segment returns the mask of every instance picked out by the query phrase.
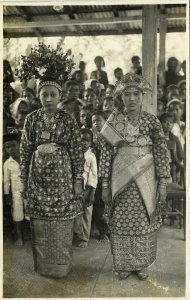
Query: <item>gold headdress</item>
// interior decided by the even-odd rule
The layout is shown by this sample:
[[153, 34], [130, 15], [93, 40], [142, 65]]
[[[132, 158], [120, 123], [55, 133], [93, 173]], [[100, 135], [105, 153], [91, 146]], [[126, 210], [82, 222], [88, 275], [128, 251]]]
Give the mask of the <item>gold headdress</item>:
[[127, 88], [131, 87], [135, 87], [139, 89], [144, 93], [145, 93], [148, 91], [152, 92], [152, 88], [150, 84], [146, 79], [139, 75], [132, 73], [126, 73], [121, 80], [119, 80], [115, 87], [115, 93], [116, 95], [123, 94], [123, 93]]

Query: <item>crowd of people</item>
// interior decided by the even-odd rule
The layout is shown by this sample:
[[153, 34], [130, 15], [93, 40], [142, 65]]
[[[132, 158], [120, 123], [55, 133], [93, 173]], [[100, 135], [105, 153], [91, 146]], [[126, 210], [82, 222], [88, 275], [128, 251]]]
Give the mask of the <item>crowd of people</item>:
[[[96, 69], [89, 74], [86, 73], [86, 63], [82, 61], [63, 86], [50, 78], [40, 82], [37, 90], [25, 85], [19, 95], [13, 88], [14, 76], [8, 61], [4, 60], [4, 69], [3, 82], [4, 86], [3, 103], [3, 127], [4, 197], [4, 210], [5, 236], [11, 210], [16, 232], [16, 246], [23, 246], [22, 224], [25, 217], [30, 222], [33, 239], [33, 247], [36, 270], [41, 274], [58, 277], [69, 273], [71, 262], [71, 246], [87, 247], [91, 235], [97, 235], [98, 241], [111, 241], [114, 264], [114, 269], [122, 279], [128, 277], [132, 271], [136, 271], [139, 279], [147, 279], [147, 273], [142, 271], [155, 260], [156, 252], [155, 232], [161, 223], [153, 198], [143, 195], [143, 180], [147, 179], [151, 188], [146, 194], [156, 196], [156, 183], [152, 181], [155, 168], [160, 184], [160, 199], [164, 198], [166, 184], [170, 181], [180, 183], [185, 172], [185, 143], [186, 99], [186, 62], [180, 63], [174, 56], [168, 59], [165, 75], [165, 87], [158, 84], [157, 101], [157, 118], [147, 113], [142, 112], [142, 100], [144, 93], [151, 89], [142, 76], [142, 68], [138, 55], [131, 58], [132, 66], [128, 74], [124, 75], [122, 68], [118, 67], [114, 70], [115, 84], [110, 84], [108, 74], [104, 70], [105, 62], [103, 57], [97, 56], [94, 60]], [[139, 146], [143, 147], [142, 166], [144, 172], [131, 175], [139, 153]], [[137, 245], [141, 242], [137, 256], [130, 249]], [[123, 145], [123, 139], [132, 144], [134, 148]], [[134, 107], [129, 102], [133, 97], [138, 104]], [[152, 245], [151, 253], [146, 251], [148, 243]], [[45, 244], [39, 239], [47, 235]], [[153, 147], [153, 162], [149, 149]], [[60, 253], [60, 247], [66, 255], [62, 257]], [[124, 258], [123, 249], [127, 248], [127, 253]], [[141, 254], [144, 248], [144, 260]], [[183, 76], [179, 73], [182, 68]], [[139, 207], [138, 212], [134, 206]], [[44, 263], [44, 255], [47, 259]]]

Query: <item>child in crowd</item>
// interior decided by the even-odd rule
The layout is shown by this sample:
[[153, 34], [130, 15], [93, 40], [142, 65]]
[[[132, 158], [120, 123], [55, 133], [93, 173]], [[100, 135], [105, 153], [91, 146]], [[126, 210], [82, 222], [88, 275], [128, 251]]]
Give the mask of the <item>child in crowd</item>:
[[185, 140], [186, 129], [185, 128], [185, 122], [182, 121], [183, 109], [183, 105], [181, 101], [177, 99], [172, 99], [168, 104], [168, 111], [173, 114], [174, 119], [174, 123], [173, 127], [171, 131], [175, 136], [177, 136], [181, 144], [183, 150], [184, 150]]
[[27, 115], [29, 112], [29, 102], [24, 98], [19, 98], [13, 102], [10, 106], [10, 110], [12, 117], [15, 121], [15, 127], [14, 129], [19, 132], [22, 133], [22, 132], [24, 125], [25, 119]]
[[97, 100], [97, 96], [95, 92], [92, 88], [88, 88], [85, 90], [84, 97], [85, 106], [92, 112], [97, 109], [98, 102]]
[[108, 118], [112, 112], [114, 108], [114, 101], [112, 97], [106, 97], [103, 103], [103, 110], [107, 117]]
[[184, 154], [180, 143], [178, 138], [171, 132], [171, 130], [173, 126], [173, 115], [170, 113], [165, 113], [160, 117], [160, 121], [162, 125], [164, 133], [166, 137], [167, 144], [169, 152], [170, 163], [171, 171], [171, 175], [173, 182], [177, 182], [177, 173], [182, 170], [184, 170], [184, 163], [183, 165]]
[[20, 165], [19, 167], [20, 157], [19, 151], [20, 143], [20, 135], [16, 133], [9, 133], [5, 135], [4, 134], [3, 139], [4, 147], [6, 152], [9, 157], [4, 163], [4, 193], [6, 202], [12, 203], [12, 217], [15, 224], [16, 234], [16, 246], [22, 246], [23, 244], [22, 232], [21, 228], [22, 222], [24, 218], [23, 199], [22, 193], [23, 189], [22, 184], [20, 180]]
[[[107, 219], [106, 221], [105, 214], [105, 204], [102, 199], [102, 187], [100, 182], [98, 182], [98, 183], [95, 195], [95, 201], [93, 207], [93, 209], [92, 226], [97, 228], [99, 232], [99, 241], [103, 241], [107, 240], [108, 228]], [[92, 114], [92, 122], [93, 128], [92, 126], [93, 138], [93, 142], [98, 166], [99, 168], [99, 164], [101, 151], [103, 141], [101, 135], [100, 137], [100, 132], [104, 125], [106, 121], [107, 117], [105, 113], [101, 111], [97, 111]]]
[[91, 128], [91, 122], [90, 113], [88, 109], [84, 107], [82, 109], [81, 107], [80, 114], [80, 118], [81, 128]]
[[116, 80], [115, 84], [116, 83], [121, 79], [122, 79], [123, 75], [123, 70], [122, 69], [118, 67], [118, 69], [117, 67], [114, 71], [114, 75], [116, 79]]
[[83, 248], [87, 246], [90, 237], [91, 225], [93, 205], [95, 192], [97, 185], [98, 178], [97, 177], [97, 165], [96, 158], [94, 154], [91, 149], [92, 143], [92, 138], [93, 138], [91, 130], [84, 128], [81, 131], [81, 136], [83, 144], [85, 163], [83, 176], [84, 178], [84, 192], [85, 204], [86, 206], [83, 214], [78, 216], [75, 218], [74, 233], [74, 243], [79, 247]]
[[174, 84], [172, 84], [168, 86], [166, 90], [166, 104], [170, 102], [173, 99], [180, 99], [180, 92], [178, 86]]
[[165, 111], [165, 107], [163, 102], [160, 100], [158, 100], [157, 103], [157, 116], [159, 120], [160, 118], [164, 112]]
[[106, 89], [106, 97], [113, 97], [114, 95], [115, 86], [111, 84], [109, 84]]

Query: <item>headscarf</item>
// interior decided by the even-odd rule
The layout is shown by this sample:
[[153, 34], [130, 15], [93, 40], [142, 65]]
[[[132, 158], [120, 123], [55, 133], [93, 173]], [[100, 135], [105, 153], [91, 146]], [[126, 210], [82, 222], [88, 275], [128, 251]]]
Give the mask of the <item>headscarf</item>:
[[10, 111], [13, 118], [14, 119], [15, 119], [18, 113], [19, 106], [21, 102], [23, 102], [27, 104], [28, 107], [29, 103], [27, 99], [25, 98], [19, 98], [15, 100], [10, 106]]
[[147, 92], [148, 91], [152, 92], [152, 88], [150, 84], [143, 76], [135, 74], [131, 72], [126, 74], [116, 83], [114, 95], [119, 95], [123, 94], [125, 90], [131, 87], [133, 87], [137, 88], [141, 90], [143, 94]]

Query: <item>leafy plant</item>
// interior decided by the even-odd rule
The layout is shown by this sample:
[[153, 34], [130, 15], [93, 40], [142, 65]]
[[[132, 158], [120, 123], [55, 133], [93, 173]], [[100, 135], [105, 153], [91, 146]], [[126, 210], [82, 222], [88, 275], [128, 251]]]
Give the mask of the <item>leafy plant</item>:
[[62, 83], [68, 80], [70, 77], [71, 72], [75, 64], [73, 61], [72, 51], [69, 49], [65, 54], [62, 49], [58, 44], [56, 49], [52, 49], [49, 44], [47, 47], [42, 41], [37, 47], [31, 48], [31, 53], [27, 56], [22, 55], [20, 59], [19, 66], [15, 71], [15, 75], [19, 77], [21, 81], [26, 81], [34, 77], [37, 79], [43, 80], [45, 78], [53, 78], [57, 80]]

